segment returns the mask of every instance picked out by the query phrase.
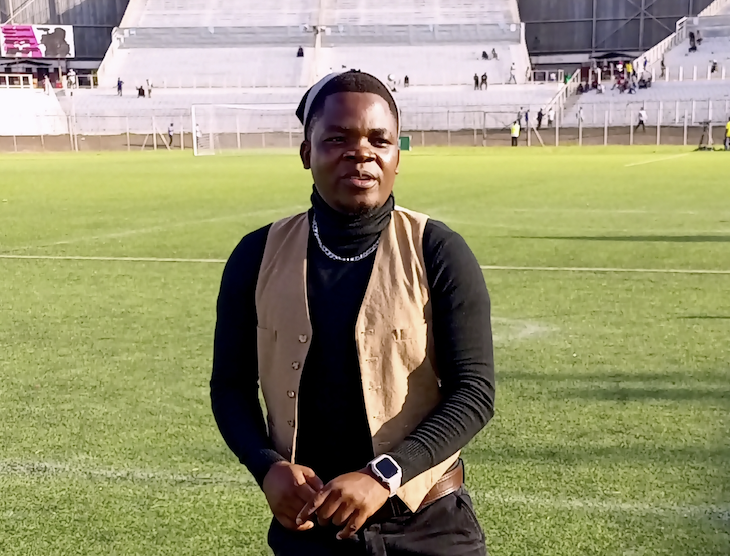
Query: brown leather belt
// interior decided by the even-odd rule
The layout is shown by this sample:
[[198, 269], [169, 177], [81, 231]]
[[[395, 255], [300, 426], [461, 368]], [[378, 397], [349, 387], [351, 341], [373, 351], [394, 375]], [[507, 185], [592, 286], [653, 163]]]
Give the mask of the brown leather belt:
[[464, 468], [462, 459], [458, 459], [454, 466], [447, 470], [441, 478], [432, 488], [427, 494], [420, 506], [419, 510], [444, 497], [458, 490], [464, 483]]
[[[463, 462], [460, 458], [452, 467], [448, 469], [437, 483], [432, 488], [428, 493], [419, 507], [418, 511], [428, 506], [438, 500], [458, 490], [464, 484], [464, 471]], [[383, 507], [371, 517], [368, 523], [375, 523], [385, 521], [391, 518], [408, 515], [412, 513], [400, 499], [396, 496], [389, 499]]]

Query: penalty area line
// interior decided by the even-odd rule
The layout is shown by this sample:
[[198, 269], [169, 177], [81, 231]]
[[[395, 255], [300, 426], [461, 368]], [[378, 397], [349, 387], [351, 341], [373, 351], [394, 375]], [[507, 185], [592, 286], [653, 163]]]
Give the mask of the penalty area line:
[[687, 156], [692, 153], [684, 153], [680, 154], [671, 156], [648, 160], [643, 161], [634, 163], [626, 164], [625, 167], [632, 167], [649, 164], [657, 162], [666, 161], [683, 157]]

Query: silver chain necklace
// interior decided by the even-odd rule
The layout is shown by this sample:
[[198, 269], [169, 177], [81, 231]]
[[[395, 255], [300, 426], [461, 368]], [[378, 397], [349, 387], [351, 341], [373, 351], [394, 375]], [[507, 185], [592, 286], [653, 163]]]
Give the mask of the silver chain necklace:
[[361, 261], [369, 256], [377, 250], [381, 239], [379, 237], [374, 244], [364, 252], [359, 255], [352, 257], [340, 257], [334, 253], [324, 245], [320, 237], [316, 217], [313, 217], [312, 222], [312, 231], [322, 252], [329, 258], [334, 261], [351, 263]]

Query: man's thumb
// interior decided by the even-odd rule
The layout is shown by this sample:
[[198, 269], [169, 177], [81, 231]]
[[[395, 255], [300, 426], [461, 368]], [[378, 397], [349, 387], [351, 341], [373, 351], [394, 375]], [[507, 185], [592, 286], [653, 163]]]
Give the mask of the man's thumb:
[[321, 480], [311, 468], [306, 467], [302, 467], [301, 469], [303, 477], [310, 486], [316, 491], [320, 490], [325, 486]]

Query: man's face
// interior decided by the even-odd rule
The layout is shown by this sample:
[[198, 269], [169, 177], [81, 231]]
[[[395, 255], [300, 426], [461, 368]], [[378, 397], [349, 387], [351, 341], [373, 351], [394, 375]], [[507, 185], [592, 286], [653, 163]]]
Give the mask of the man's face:
[[348, 92], [334, 94], [328, 97], [320, 114], [312, 124], [310, 138], [302, 143], [301, 156], [305, 169], [311, 169], [316, 188], [329, 206], [345, 214], [361, 214], [384, 205], [391, 193], [399, 166], [400, 151], [398, 147], [397, 122], [386, 101], [376, 94]]

